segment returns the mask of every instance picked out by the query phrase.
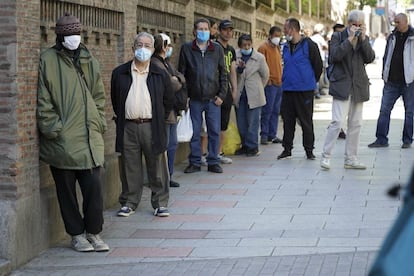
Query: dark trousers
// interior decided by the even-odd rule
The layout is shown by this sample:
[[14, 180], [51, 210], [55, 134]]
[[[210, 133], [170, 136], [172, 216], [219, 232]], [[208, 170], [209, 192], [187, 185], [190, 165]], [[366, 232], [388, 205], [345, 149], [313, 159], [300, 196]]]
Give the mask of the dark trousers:
[[[160, 154], [155, 154], [152, 145], [152, 138], [151, 123], [136, 124], [136, 123], [127, 121], [125, 125], [124, 134], [124, 146], [121, 158], [123, 167], [120, 167], [121, 180], [123, 181], [122, 190], [120, 197], [120, 202], [123, 206], [127, 206], [135, 210], [138, 206], [141, 200], [144, 184], [144, 167], [148, 178], [148, 183], [151, 190], [151, 204], [154, 209], [161, 207], [168, 207], [169, 193], [169, 177], [168, 166], [165, 152]], [[145, 157], [145, 166], [144, 165], [142, 157]]]
[[293, 147], [293, 142], [295, 134], [296, 121], [299, 120], [302, 129], [303, 137], [303, 146], [306, 151], [312, 151], [314, 147], [314, 142], [313, 111], [314, 94], [313, 91], [297, 91], [295, 92], [283, 92], [281, 108], [281, 112], [283, 119], [283, 127], [284, 131], [282, 144], [285, 150], [290, 151]]
[[[84, 233], [85, 231], [92, 234], [97, 234], [102, 231], [103, 219], [103, 203], [101, 182], [100, 171], [100, 167], [84, 170], [75, 170], [61, 169], [50, 166], [51, 171], [55, 182], [58, 200], [66, 231], [70, 235], [78, 235]], [[82, 208], [83, 218], [79, 208], [76, 191], [76, 181], [78, 181], [81, 191], [83, 199]]]

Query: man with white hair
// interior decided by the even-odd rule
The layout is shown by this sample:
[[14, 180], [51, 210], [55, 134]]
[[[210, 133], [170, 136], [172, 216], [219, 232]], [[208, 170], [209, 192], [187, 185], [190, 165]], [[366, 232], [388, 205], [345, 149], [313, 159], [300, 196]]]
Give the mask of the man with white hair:
[[361, 127], [362, 123], [363, 103], [369, 100], [369, 80], [365, 69], [365, 65], [375, 60], [375, 53], [370, 45], [368, 36], [366, 35], [365, 18], [364, 13], [359, 10], [352, 10], [349, 14], [347, 28], [341, 32], [335, 32], [332, 37], [329, 50], [329, 61], [335, 65], [330, 77], [329, 94], [333, 96], [332, 107], [332, 120], [328, 127], [327, 133], [323, 148], [320, 166], [325, 169], [330, 169], [330, 157], [340, 131], [347, 117], [347, 136], [345, 148], [345, 158], [344, 167], [347, 169], [366, 169], [366, 166], [361, 163], [357, 158]]
[[[169, 74], [151, 62], [151, 57], [154, 51], [154, 38], [150, 33], [140, 32], [135, 38], [132, 50], [134, 58], [126, 63], [119, 66], [113, 70], [111, 82], [111, 96], [113, 109], [115, 114], [114, 118], [116, 125], [116, 151], [121, 154], [120, 172], [122, 180], [122, 191], [119, 199], [122, 206], [117, 215], [123, 217], [127, 217], [134, 213], [140, 202], [144, 184], [144, 167], [141, 156], [145, 157], [146, 168], [151, 194], [151, 204], [154, 209], [154, 215], [160, 217], [170, 216], [167, 208], [169, 197], [169, 174], [165, 154], [167, 147], [166, 120], [174, 105], [175, 100]], [[168, 177], [159, 177], [164, 175]]]

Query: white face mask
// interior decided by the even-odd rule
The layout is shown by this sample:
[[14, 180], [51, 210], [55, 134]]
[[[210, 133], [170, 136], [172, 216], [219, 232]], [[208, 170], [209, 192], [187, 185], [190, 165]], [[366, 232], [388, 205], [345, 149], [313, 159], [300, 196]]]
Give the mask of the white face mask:
[[151, 58], [152, 52], [152, 51], [146, 48], [142, 47], [135, 50], [135, 56], [138, 61], [143, 62], [147, 61]]
[[279, 45], [280, 41], [280, 37], [273, 37], [271, 40], [271, 42], [275, 45]]
[[65, 36], [64, 38], [64, 42], [63, 40], [62, 45], [66, 48], [70, 50], [75, 50], [79, 47], [81, 40], [81, 36], [79, 35], [71, 35], [69, 36]]

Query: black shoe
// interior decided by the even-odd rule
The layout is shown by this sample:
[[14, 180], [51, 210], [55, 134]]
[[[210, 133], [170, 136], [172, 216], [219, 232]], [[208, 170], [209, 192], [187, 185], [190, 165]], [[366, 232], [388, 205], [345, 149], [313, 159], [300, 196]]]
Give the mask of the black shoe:
[[263, 137], [260, 139], [260, 143], [263, 145], [268, 145], [270, 141], [267, 139], [269, 138]]
[[411, 143], [402, 143], [404, 144], [400, 147], [403, 149], [406, 149], [411, 148]]
[[248, 149], [246, 153], [246, 156], [249, 157], [258, 156], [260, 153], [258, 149], [259, 148], [251, 148], [253, 149]]
[[280, 138], [276, 137], [274, 138], [273, 138], [271, 142], [275, 144], [278, 143], [282, 143], [283, 142]]
[[309, 160], [315, 160], [316, 158], [312, 151], [307, 151], [306, 154], [306, 158]]
[[376, 141], [368, 145], [369, 148], [378, 148], [387, 147], [390, 145], [387, 143], [383, 144], [378, 142], [379, 141]]
[[338, 139], [346, 139], [346, 135], [344, 131], [343, 130], [342, 128], [338, 136]]
[[190, 164], [184, 171], [184, 173], [190, 173], [199, 172], [201, 170], [200, 166], [195, 166], [197, 165]]
[[172, 187], [180, 187], [180, 184], [179, 183], [172, 180], [170, 180], [169, 186]]
[[208, 171], [210, 172], [219, 173], [223, 173], [223, 170], [219, 164], [216, 164], [212, 165], [208, 165]]
[[278, 160], [290, 158], [292, 157], [291, 151], [284, 150], [277, 158]]
[[242, 146], [242, 147], [238, 149], [235, 151], [235, 155], [243, 155], [247, 153], [247, 148]]

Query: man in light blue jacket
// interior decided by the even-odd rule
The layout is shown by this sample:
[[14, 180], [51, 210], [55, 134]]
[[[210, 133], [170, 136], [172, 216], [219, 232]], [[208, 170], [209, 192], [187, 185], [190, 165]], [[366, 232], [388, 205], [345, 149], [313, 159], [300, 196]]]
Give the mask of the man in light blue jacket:
[[397, 99], [402, 95], [405, 111], [405, 116], [402, 139], [402, 148], [410, 148], [413, 141], [413, 126], [414, 104], [414, 68], [412, 65], [414, 62], [414, 30], [412, 26], [408, 25], [408, 19], [406, 14], [400, 13], [394, 18], [395, 29], [390, 35], [387, 40], [387, 44], [383, 60], [383, 79], [385, 83], [383, 91], [383, 95], [381, 104], [379, 117], [377, 123], [376, 136], [377, 140], [367, 146], [371, 148], [388, 147], [388, 140], [387, 136], [389, 131], [390, 118], [391, 112]]

